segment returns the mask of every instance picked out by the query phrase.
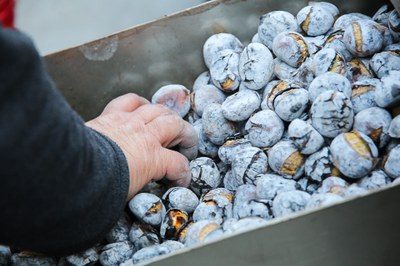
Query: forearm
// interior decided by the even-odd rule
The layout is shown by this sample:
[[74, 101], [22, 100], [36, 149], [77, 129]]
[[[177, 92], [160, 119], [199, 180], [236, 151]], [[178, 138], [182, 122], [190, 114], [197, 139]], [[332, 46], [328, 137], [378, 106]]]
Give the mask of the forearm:
[[[0, 73], [0, 130], [0, 166], [2, 170], [0, 181], [0, 242], [24, 249], [56, 254], [74, 252], [88, 247], [98, 241], [110, 229], [121, 213], [127, 197], [129, 184], [129, 171], [123, 153], [115, 143], [102, 135], [86, 127], [78, 115], [74, 113], [58, 92], [54, 90], [53, 85], [45, 73], [41, 60], [28, 40], [15, 34], [6, 34], [0, 29]], [[21, 47], [11, 47], [20, 41], [24, 43]]]

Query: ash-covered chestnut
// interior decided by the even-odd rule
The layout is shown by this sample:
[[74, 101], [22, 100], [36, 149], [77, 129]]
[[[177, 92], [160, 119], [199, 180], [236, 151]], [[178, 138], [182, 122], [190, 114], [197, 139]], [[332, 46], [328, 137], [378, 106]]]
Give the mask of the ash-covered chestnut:
[[311, 69], [312, 59], [308, 58], [297, 68], [291, 66], [284, 62], [278, 58], [274, 58], [274, 73], [278, 79], [283, 80], [293, 80], [293, 81], [307, 85], [312, 82], [314, 78], [314, 74], [312, 70]]
[[191, 106], [193, 111], [194, 111], [201, 117], [206, 106], [207, 106], [211, 103], [216, 103], [221, 104], [225, 101], [226, 97], [224, 93], [219, 89], [213, 85], [209, 84], [210, 85], [204, 85], [196, 89], [196, 91], [193, 91], [190, 97], [191, 97]]
[[336, 204], [342, 201], [343, 199], [344, 198], [336, 194], [331, 193], [327, 193], [319, 194], [321, 193], [316, 193], [312, 195], [306, 206], [306, 209], [321, 207], [325, 206], [324, 207]]
[[331, 48], [335, 50], [337, 52], [342, 55], [346, 62], [352, 60], [353, 56], [347, 48], [343, 41], [343, 38], [344, 30], [340, 29], [336, 30], [335, 30], [329, 34], [327, 36], [324, 40], [324, 45], [323, 43], [322, 47], [327, 48]]
[[256, 113], [250, 117], [245, 126], [245, 129], [248, 134], [247, 137], [252, 145], [260, 148], [271, 147], [275, 144], [281, 139], [284, 132], [284, 124], [280, 117], [273, 111], [269, 110], [263, 110]]
[[393, 138], [400, 138], [400, 115], [397, 115], [391, 122], [389, 127], [388, 134]]
[[378, 148], [382, 148], [389, 142], [390, 138], [388, 133], [390, 125], [392, 118], [391, 114], [383, 108], [375, 107], [370, 107], [372, 108], [365, 109], [361, 111], [355, 115], [353, 129], [365, 134], [371, 138], [377, 146]]
[[206, 40], [203, 46], [203, 53], [204, 61], [207, 67], [210, 68], [213, 62], [218, 59], [215, 58], [218, 52], [228, 49], [229, 50], [233, 50], [234, 52], [240, 54], [243, 49], [243, 45], [237, 37], [232, 34], [228, 33], [219, 33], [211, 36]]
[[394, 39], [394, 40], [399, 41], [400, 39], [400, 17], [399, 13], [395, 10], [394, 10], [389, 14], [388, 21], [388, 25], [390, 32]]
[[265, 219], [258, 217], [246, 217], [238, 220], [234, 219], [231, 219], [223, 224], [223, 229], [226, 234], [231, 234], [236, 233], [243, 232], [265, 225], [267, 221]]
[[272, 215], [270, 208], [270, 203], [268, 200], [258, 199], [251, 199], [247, 201], [235, 201], [234, 206], [233, 213], [233, 217], [237, 219], [239, 219], [247, 217], [259, 217], [268, 220], [273, 218]]
[[193, 221], [196, 222], [202, 220], [207, 220], [215, 222], [221, 224], [227, 219], [232, 218], [232, 209], [233, 193], [225, 188], [218, 188], [212, 190], [205, 194], [202, 198], [202, 202], [198, 205], [193, 214]]
[[222, 145], [228, 137], [235, 135], [237, 129], [237, 125], [234, 122], [227, 120], [223, 114], [222, 105], [214, 103], [207, 106], [204, 110], [202, 118], [203, 130], [204, 134], [208, 137], [211, 142], [217, 145]]
[[300, 34], [296, 32], [282, 32], [275, 37], [273, 41], [272, 49], [276, 57], [277, 57], [289, 65], [296, 68], [300, 66], [306, 59], [309, 55], [308, 46], [304, 37]]
[[171, 84], [162, 87], [156, 91], [151, 98], [151, 102], [155, 104], [160, 104], [175, 112], [180, 116], [183, 117], [189, 112], [190, 106], [190, 92], [185, 86], [178, 84]]
[[299, 117], [308, 109], [310, 101], [309, 100], [309, 95], [308, 91], [303, 88], [301, 84], [288, 80], [282, 80], [278, 81], [274, 81], [269, 83], [265, 89], [264, 94], [265, 96], [261, 104], [261, 109], [269, 109], [274, 111], [282, 120], [287, 121], [291, 121]]
[[[136, 252], [132, 257], [127, 263], [126, 265], [128, 266], [134, 264], [145, 261], [158, 256], [171, 253], [184, 247], [185, 246], [181, 243], [176, 241], [170, 240], [169, 240], [159, 244], [155, 245], [144, 248]], [[120, 266], [124, 266], [123, 264]]]
[[252, 145], [248, 139], [240, 138], [239, 139], [235, 139], [227, 140], [223, 145], [219, 147], [218, 152], [218, 156], [221, 160], [222, 161], [227, 164], [231, 164], [233, 156], [234, 156], [239, 153], [245, 148], [247, 147], [251, 147]]
[[337, 18], [337, 19], [334, 24], [333, 29], [336, 30], [345, 30], [352, 22], [360, 20], [369, 20], [372, 18], [364, 14], [356, 12], [352, 12], [354, 13], [350, 13], [344, 14]]
[[371, 138], [360, 132], [356, 131], [343, 133], [334, 138], [330, 146], [330, 152], [331, 150], [333, 164], [338, 168], [341, 173], [350, 178], [358, 179], [366, 175], [372, 171], [377, 162], [378, 150]]
[[322, 181], [321, 185], [316, 192], [316, 193], [323, 194], [330, 193], [335, 194], [341, 196], [343, 196], [349, 185], [345, 180], [339, 177], [335, 176], [331, 176], [329, 177], [328, 177]]
[[9, 247], [8, 246], [0, 245], [0, 265], [8, 265], [11, 259], [11, 251]]
[[165, 214], [166, 210], [164, 205], [159, 197], [155, 195], [148, 193], [137, 193], [129, 202], [129, 208], [135, 217], [141, 221], [150, 225], [155, 226], [159, 226]]
[[236, 91], [239, 87], [241, 80], [239, 73], [239, 61], [240, 55], [233, 50], [221, 50], [214, 56], [214, 60], [210, 66], [209, 71], [210, 71], [211, 79], [213, 84], [220, 89], [225, 92], [232, 92]]
[[237, 154], [232, 158], [232, 163], [231, 168], [233, 177], [237, 180], [239, 184], [254, 184], [254, 183], [258, 174], [264, 174], [269, 170], [268, 163], [268, 158], [264, 151], [256, 147], [247, 147]]
[[303, 191], [295, 190], [291, 191], [280, 192], [275, 198], [272, 203], [272, 210], [274, 217], [281, 217], [288, 214], [303, 210], [305, 209], [311, 197], [311, 195]]
[[373, 55], [373, 54], [382, 50], [385, 44], [384, 39], [385, 32], [387, 29], [383, 26], [373, 21], [373, 20], [366, 19], [364, 20], [359, 20], [353, 21], [350, 25], [346, 27], [343, 38], [343, 42], [344, 42], [348, 50], [354, 55], [360, 57], [367, 57]]
[[210, 73], [208, 70], [203, 72], [199, 75], [197, 77], [194, 81], [192, 88], [193, 93], [195, 91], [196, 91], [204, 86], [209, 85], [211, 85], [211, 78]]
[[304, 163], [305, 159], [303, 155], [299, 151], [293, 143], [292, 141], [283, 140], [275, 144], [272, 148], [268, 150], [268, 159], [269, 165], [273, 171], [281, 175], [286, 178], [291, 178], [296, 179], [300, 177], [304, 172]]
[[328, 147], [323, 147], [322, 149], [312, 154], [306, 159], [305, 164], [305, 175], [310, 179], [314, 181], [320, 182], [327, 177], [332, 176], [339, 175], [339, 171], [334, 167], [330, 151]]
[[198, 195], [200, 195], [204, 192], [217, 187], [221, 184], [222, 179], [220, 175], [219, 170], [215, 162], [211, 159], [207, 157], [198, 157], [190, 162], [189, 166], [191, 171], [192, 179], [190, 184], [190, 188]]
[[331, 72], [343, 75], [345, 72], [345, 61], [341, 54], [332, 48], [322, 48], [321, 50], [316, 53], [313, 57], [312, 62], [312, 69], [316, 77], [322, 74], [327, 72]]
[[370, 190], [380, 188], [385, 186], [392, 182], [391, 181], [391, 180], [387, 174], [382, 170], [371, 171], [373, 172], [362, 178], [357, 182], [358, 186], [367, 190]]
[[179, 239], [179, 235], [180, 233], [184, 228], [187, 224], [189, 220], [189, 216], [185, 211], [177, 209], [169, 209], [166, 213], [165, 217], [163, 217], [163, 220], [160, 227], [160, 236], [164, 239], [175, 240]]
[[368, 193], [368, 190], [357, 185], [359, 184], [356, 183], [354, 183], [348, 186], [347, 186], [341, 195], [342, 196], [345, 198], [349, 197], [353, 197], [360, 196], [364, 195]]
[[194, 223], [188, 226], [188, 228], [186, 234], [185, 245], [188, 246], [192, 246], [201, 243], [205, 243], [210, 240], [214, 239], [221, 236], [223, 233], [221, 226], [219, 224], [212, 221], [205, 220], [201, 220], [199, 221]]
[[160, 243], [160, 239], [158, 233], [158, 231], [153, 227], [143, 223], [138, 222], [134, 221], [132, 225], [129, 234], [129, 239], [133, 246], [134, 251], [137, 251], [149, 246]]
[[377, 106], [376, 100], [376, 91], [378, 90], [382, 91], [382, 84], [379, 79], [371, 78], [365, 78], [357, 81], [352, 84], [352, 92], [351, 101], [353, 105], [354, 113], [357, 113], [363, 110], [368, 108]]
[[321, 35], [325, 33], [332, 27], [335, 20], [331, 10], [329, 10], [322, 5], [311, 5], [303, 8], [297, 13], [297, 22], [303, 32], [310, 36], [316, 36]]
[[307, 3], [309, 4], [307, 5], [312, 6], [320, 6], [329, 12], [334, 18], [335, 19], [339, 16], [340, 12], [337, 6], [329, 2], [320, 1], [322, 2], [316, 1], [311, 1]]
[[400, 71], [400, 52], [399, 50], [397, 51], [383, 51], [379, 53], [374, 54], [371, 59], [370, 64], [372, 69], [379, 79], [386, 75], [390, 73], [388, 72], [394, 70]]
[[258, 28], [258, 36], [262, 43], [272, 50], [273, 39], [280, 33], [285, 32], [292, 32], [290, 31], [296, 32], [299, 30], [296, 19], [292, 14], [286, 11], [272, 11], [265, 14], [260, 18], [260, 22]]
[[131, 223], [128, 218], [127, 215], [122, 215], [113, 228], [109, 231], [105, 237], [108, 242], [111, 243], [118, 242], [122, 242], [128, 240], [129, 236], [129, 232], [131, 227]]
[[325, 141], [323, 137], [313, 126], [308, 123], [304, 121], [299, 119], [295, 119], [289, 124], [288, 131], [289, 137], [293, 142], [294, 144], [302, 154], [312, 154], [318, 151], [323, 145]]
[[351, 97], [352, 90], [350, 81], [342, 75], [336, 73], [330, 72], [326, 72], [316, 77], [310, 84], [308, 88], [309, 97], [312, 102], [317, 98], [317, 96], [323, 92], [330, 90], [341, 92], [349, 98]]
[[222, 111], [225, 118], [231, 121], [237, 122], [247, 120], [256, 110], [260, 108], [261, 98], [258, 92], [248, 89], [243, 88], [239, 90], [239, 91], [232, 95], [227, 97], [225, 101], [222, 104]]
[[258, 90], [264, 87], [271, 79], [273, 75], [273, 57], [271, 52], [265, 45], [257, 43], [251, 43], [245, 47], [240, 56], [239, 63], [239, 72], [241, 80], [241, 85], [248, 89], [254, 90]]
[[29, 266], [33, 265], [48, 266], [52, 266], [57, 265], [57, 260], [53, 257], [49, 257], [38, 254], [32, 252], [24, 251], [20, 251], [22, 252], [17, 252], [12, 254], [11, 257], [11, 261], [10, 259], [9, 265], [16, 266]]
[[399, 176], [400, 176], [400, 145], [397, 145], [397, 146], [391, 149], [386, 159], [384, 160], [383, 167], [384, 170], [390, 177], [395, 178]]
[[211, 142], [204, 132], [203, 127], [202, 119], [198, 119], [193, 125], [193, 126], [197, 133], [198, 137], [198, 149], [199, 153], [205, 156], [208, 156], [212, 158], [216, 157], [218, 152], [218, 145], [215, 144]]
[[370, 70], [369, 65], [369, 61], [365, 59], [357, 58], [353, 58], [353, 59], [346, 63], [346, 71], [345, 75], [350, 81], [355, 82], [362, 79], [369, 78], [373, 78], [374, 76], [372, 71]]
[[169, 209], [178, 209], [190, 214], [192, 213], [199, 203], [199, 200], [197, 196], [194, 192], [187, 188], [183, 187], [172, 187], [166, 191], [162, 197], [166, 207]]
[[282, 176], [274, 174], [264, 174], [257, 178], [256, 185], [256, 195], [258, 199], [273, 200], [277, 194], [281, 192], [295, 190], [297, 189], [296, 185], [296, 181], [284, 178]]
[[134, 251], [132, 244], [128, 241], [123, 241], [125, 242], [119, 242], [108, 244], [103, 247], [99, 256], [99, 261], [102, 265], [107, 266], [111, 266], [118, 265], [123, 262], [130, 258], [133, 255]]
[[381, 107], [386, 107], [391, 106], [399, 102], [400, 100], [400, 71], [389, 71], [388, 74], [381, 78], [382, 86], [377, 87], [375, 93], [375, 100], [377, 105]]
[[[95, 265], [99, 260], [99, 255], [97, 251], [97, 247], [92, 247], [82, 252], [75, 254], [69, 255], [65, 257], [64, 257], [60, 260], [58, 265], [80, 266], [85, 265], [83, 266], [90, 265]], [[0, 260], [0, 265], [7, 265], [5, 264], [1, 264]]]
[[317, 129], [320, 134], [325, 137], [332, 138], [336, 136], [342, 132], [347, 132], [352, 128], [353, 124], [354, 117], [353, 106], [349, 98], [344, 94], [340, 92], [329, 90], [318, 95], [311, 107], [310, 113], [311, 111], [312, 124], [315, 129]]

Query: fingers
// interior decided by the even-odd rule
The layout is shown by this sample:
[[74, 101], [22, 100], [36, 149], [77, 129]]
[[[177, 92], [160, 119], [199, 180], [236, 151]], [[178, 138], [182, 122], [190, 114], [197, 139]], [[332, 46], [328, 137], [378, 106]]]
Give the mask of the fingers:
[[175, 151], [164, 148], [160, 149], [160, 155], [162, 159], [159, 161], [163, 164], [159, 166], [161, 171], [158, 175], [160, 179], [164, 177], [171, 181], [173, 186], [179, 186], [188, 187], [190, 183], [191, 179], [191, 174], [189, 166], [189, 162], [187, 158], [181, 154]]
[[141, 106], [131, 113], [131, 117], [130, 118], [132, 121], [139, 120], [146, 124], [158, 117], [166, 115], [170, 115], [174, 114], [174, 112], [163, 106], [158, 104], [147, 104]]
[[104, 109], [102, 114], [105, 114], [117, 111], [124, 112], [131, 112], [135, 110], [141, 106], [147, 104], [151, 103], [146, 99], [133, 93], [129, 93], [124, 95], [123, 95], [116, 98], [111, 101]]
[[189, 123], [185, 121], [176, 114], [170, 114], [157, 117], [149, 123], [147, 125], [154, 136], [156, 137], [163, 147], [172, 147], [178, 145], [179, 147], [179, 152], [180, 152], [190, 159], [194, 159], [197, 155], [198, 147], [198, 137], [197, 133], [193, 127]]

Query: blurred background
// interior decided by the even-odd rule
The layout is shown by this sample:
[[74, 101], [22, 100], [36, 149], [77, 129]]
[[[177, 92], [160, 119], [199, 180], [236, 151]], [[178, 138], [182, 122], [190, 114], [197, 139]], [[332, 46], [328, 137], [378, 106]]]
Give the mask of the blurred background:
[[15, 23], [16, 27], [28, 34], [34, 41], [40, 53], [44, 55], [82, 44], [89, 41], [129, 28], [135, 25], [145, 23], [193, 6], [200, 4], [206, 1], [198, 0], [71, 0], [65, 1], [43, 0], [17, 0], [16, 5], [16, 14]]

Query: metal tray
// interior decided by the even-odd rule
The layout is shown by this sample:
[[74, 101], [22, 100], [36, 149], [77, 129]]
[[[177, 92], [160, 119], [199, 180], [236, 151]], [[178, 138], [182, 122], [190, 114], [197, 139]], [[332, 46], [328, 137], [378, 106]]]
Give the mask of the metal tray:
[[[76, 47], [45, 56], [48, 69], [57, 86], [74, 109], [87, 120], [97, 116], [108, 102], [115, 97], [127, 92], [134, 92], [149, 98], [160, 86], [171, 83], [183, 84], [190, 89], [195, 78], [206, 69], [203, 63], [201, 51], [203, 43], [211, 34], [223, 31], [233, 33], [245, 43], [249, 41], [255, 32], [261, 15], [271, 10], [285, 10], [294, 13], [307, 4], [306, 0], [277, 1], [267, 0], [221, 0], [214, 1], [158, 19]], [[400, 241], [400, 232], [397, 225], [400, 220], [400, 187], [396, 186], [369, 193], [365, 196], [349, 200], [337, 205], [312, 211], [299, 212], [284, 219], [273, 219], [268, 225], [197, 247], [183, 250], [177, 254], [158, 257], [147, 264], [155, 265], [400, 265], [400, 256], [397, 245]], [[332, 1], [344, 12], [356, 11], [372, 15], [385, 1], [337, 1]]]

